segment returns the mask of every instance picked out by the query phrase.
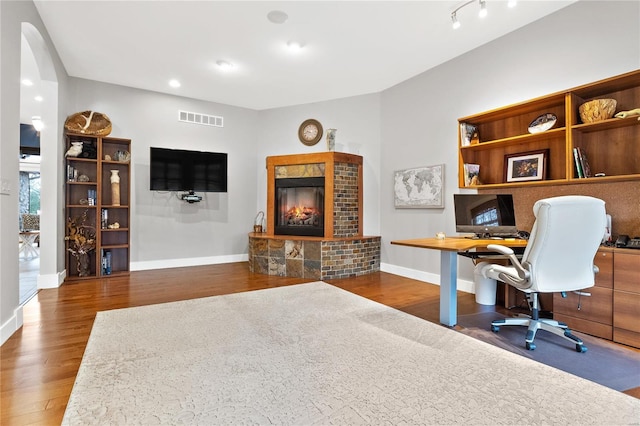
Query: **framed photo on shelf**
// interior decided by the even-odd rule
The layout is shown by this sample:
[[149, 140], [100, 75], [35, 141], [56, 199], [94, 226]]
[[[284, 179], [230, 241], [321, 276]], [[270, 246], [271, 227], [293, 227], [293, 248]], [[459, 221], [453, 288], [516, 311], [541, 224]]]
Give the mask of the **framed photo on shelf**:
[[511, 182], [537, 181], [546, 179], [547, 165], [548, 149], [540, 150], [514, 154], [509, 154], [505, 155], [504, 168], [504, 182]]
[[464, 172], [464, 182], [465, 186], [475, 186], [480, 184], [479, 175], [480, 165], [474, 164], [465, 163], [463, 166]]

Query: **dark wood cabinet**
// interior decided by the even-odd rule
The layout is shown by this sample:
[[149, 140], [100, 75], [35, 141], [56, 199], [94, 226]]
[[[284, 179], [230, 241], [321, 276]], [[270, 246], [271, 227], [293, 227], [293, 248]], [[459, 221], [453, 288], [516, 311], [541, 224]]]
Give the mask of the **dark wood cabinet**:
[[553, 315], [554, 319], [565, 322], [571, 329], [631, 346], [640, 348], [640, 251], [621, 248], [607, 248], [603, 247], [597, 253], [595, 262], [599, 269], [594, 287], [588, 288], [582, 291], [590, 295], [580, 295], [574, 292], [568, 292], [565, 299], [558, 293], [554, 293], [553, 300]]
[[627, 250], [616, 252], [614, 262], [615, 271], [614, 276], [613, 307], [613, 340], [617, 342], [640, 348], [640, 251]]
[[[65, 261], [68, 280], [128, 274], [130, 258], [130, 161], [131, 141], [127, 139], [68, 133], [65, 137], [67, 151], [74, 145], [82, 150], [78, 155], [66, 155], [65, 196], [65, 210], [67, 221], [65, 237]], [[116, 201], [113, 197], [112, 175], [117, 182]]]
[[595, 286], [578, 292], [567, 292], [565, 298], [559, 293], [554, 293], [553, 300], [553, 313], [554, 319], [564, 322], [573, 330], [580, 331], [603, 338], [612, 340], [613, 336], [612, 324], [613, 320], [613, 282], [614, 254], [612, 249], [602, 248], [596, 255], [594, 262], [600, 271], [596, 275]]

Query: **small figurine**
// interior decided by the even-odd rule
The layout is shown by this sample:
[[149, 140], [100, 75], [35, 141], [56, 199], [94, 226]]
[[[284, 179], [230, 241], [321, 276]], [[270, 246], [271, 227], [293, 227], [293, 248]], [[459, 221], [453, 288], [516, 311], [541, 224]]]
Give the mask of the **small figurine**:
[[[636, 115], [640, 115], [640, 108], [636, 108], [636, 109], [625, 111], [621, 111], [616, 114], [615, 115], [616, 118], [625, 118], [629, 116]], [[640, 121], [640, 116], [639, 119]]]
[[70, 157], [78, 157], [82, 152], [83, 147], [83, 143], [81, 142], [72, 142], [72, 145], [68, 150], [65, 155], [65, 156]]

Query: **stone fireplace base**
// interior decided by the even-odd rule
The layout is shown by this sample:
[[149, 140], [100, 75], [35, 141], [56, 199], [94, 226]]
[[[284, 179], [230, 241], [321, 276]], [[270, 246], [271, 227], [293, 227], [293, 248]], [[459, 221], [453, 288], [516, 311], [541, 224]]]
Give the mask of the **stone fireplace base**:
[[279, 276], [307, 278], [317, 280], [343, 278], [363, 275], [380, 270], [380, 249], [381, 240], [380, 236], [366, 237], [352, 237], [328, 239], [315, 237], [277, 236], [270, 236], [263, 233], [250, 233], [249, 238], [249, 266], [251, 272]]

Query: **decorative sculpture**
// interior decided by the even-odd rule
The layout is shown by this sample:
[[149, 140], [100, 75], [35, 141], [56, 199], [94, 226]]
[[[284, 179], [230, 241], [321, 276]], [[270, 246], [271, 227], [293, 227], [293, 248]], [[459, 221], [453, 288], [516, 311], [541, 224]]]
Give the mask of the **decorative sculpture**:
[[81, 142], [72, 142], [71, 145], [72, 145], [67, 151], [65, 154], [66, 157], [77, 157], [82, 153], [83, 147], [83, 143]]
[[[640, 115], [640, 108], [635, 108], [637, 109], [634, 109], [626, 111], [621, 111], [615, 114], [616, 119], [617, 118], [621, 118], [621, 119], [625, 118], [629, 116], [636, 115]], [[638, 117], [638, 120], [640, 120], [640, 117]]]

